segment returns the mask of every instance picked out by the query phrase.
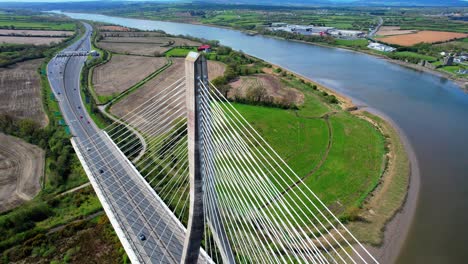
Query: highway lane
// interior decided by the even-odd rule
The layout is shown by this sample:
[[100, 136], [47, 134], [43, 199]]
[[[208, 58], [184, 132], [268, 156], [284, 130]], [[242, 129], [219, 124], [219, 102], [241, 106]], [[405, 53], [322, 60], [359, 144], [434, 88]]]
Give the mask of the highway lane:
[[[182, 225], [133, 166], [130, 162], [104, 132], [99, 130], [86, 111], [81, 98], [79, 84], [81, 70], [86, 60], [85, 56], [77, 57], [56, 57], [49, 62], [47, 72], [52, 89], [58, 101], [65, 120], [74, 136], [73, 142], [84, 168], [120, 239], [132, 262], [137, 263], [179, 263], [180, 261], [185, 234], [185, 229]], [[82, 38], [65, 49], [65, 51], [89, 51], [91, 47], [90, 40], [92, 33], [92, 27], [85, 23], [86, 31]], [[198, 263], [205, 263], [208, 259], [203, 251]], [[139, 237], [140, 233], [145, 236], [147, 240], [142, 241]]]

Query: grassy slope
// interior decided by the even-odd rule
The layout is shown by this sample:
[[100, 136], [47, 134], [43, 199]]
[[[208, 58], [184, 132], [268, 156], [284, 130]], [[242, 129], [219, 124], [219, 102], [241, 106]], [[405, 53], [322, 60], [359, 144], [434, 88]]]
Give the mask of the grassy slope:
[[[341, 110], [331, 109], [312, 92], [305, 92], [306, 96], [305, 106], [295, 113], [289, 110], [234, 104], [239, 111], [259, 132], [300, 177], [305, 177], [305, 182], [325, 203], [333, 208], [341, 216], [345, 216], [346, 212], [361, 205], [369, 192], [375, 188], [382, 172], [383, 156], [385, 152], [383, 136], [369, 123]], [[321, 167], [313, 174], [309, 175], [325, 154], [329, 139], [329, 131], [326, 120], [322, 117], [324, 113], [333, 111], [338, 111], [328, 119], [332, 133], [330, 153]], [[337, 208], [336, 204], [341, 204]]]

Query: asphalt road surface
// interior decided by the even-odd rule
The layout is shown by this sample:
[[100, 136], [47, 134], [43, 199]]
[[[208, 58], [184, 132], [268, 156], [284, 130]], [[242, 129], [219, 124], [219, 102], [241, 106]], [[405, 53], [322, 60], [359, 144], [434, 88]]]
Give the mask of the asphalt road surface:
[[[179, 263], [185, 237], [185, 229], [138, 172], [107, 135], [96, 126], [86, 111], [81, 98], [79, 84], [81, 70], [87, 58], [86, 56], [76, 56], [72, 57], [55, 57], [49, 62], [47, 71], [50, 84], [57, 99], [66, 122], [74, 136], [73, 141], [78, 149], [80, 159], [118, 235], [132, 262], [147, 263]], [[91, 51], [90, 38], [92, 34], [92, 27], [85, 22], [86, 32], [82, 38], [68, 47], [63, 51]], [[199, 263], [206, 263], [208, 259], [203, 251], [199, 259]], [[144, 235], [146, 239], [142, 240], [140, 235]]]

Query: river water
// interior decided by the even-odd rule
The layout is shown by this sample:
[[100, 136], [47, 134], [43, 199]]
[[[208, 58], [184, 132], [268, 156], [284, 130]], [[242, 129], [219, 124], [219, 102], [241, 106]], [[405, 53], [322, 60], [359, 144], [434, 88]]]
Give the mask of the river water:
[[[404, 133], [413, 149], [419, 165], [420, 179], [419, 193], [413, 194], [418, 197], [412, 201], [417, 205], [408, 230], [396, 235], [407, 236], [397, 261], [399, 263], [465, 263], [468, 258], [468, 182], [468, 94], [464, 92], [451, 81], [430, 74], [409, 69], [372, 56], [340, 49], [321, 47], [307, 44], [261, 36], [250, 36], [238, 31], [198, 25], [120, 18], [94, 14], [80, 14], [66, 13], [69, 17], [111, 23], [146, 30], [160, 29], [172, 34], [190, 35], [201, 38], [218, 40], [223, 44], [283, 67], [312, 79], [350, 97], [360, 105], [370, 107], [390, 118]], [[418, 182], [412, 178], [413, 183]]]

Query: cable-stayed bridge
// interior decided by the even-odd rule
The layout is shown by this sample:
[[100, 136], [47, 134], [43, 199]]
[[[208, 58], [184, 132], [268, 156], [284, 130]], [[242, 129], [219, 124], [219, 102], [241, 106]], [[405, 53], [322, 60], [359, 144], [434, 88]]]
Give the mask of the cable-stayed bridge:
[[[205, 57], [196, 53], [190, 53], [186, 59], [185, 76], [167, 87], [159, 87], [158, 92], [132, 111], [121, 117], [121, 122], [115, 122], [100, 131], [92, 122], [87, 122], [75, 110], [83, 107], [80, 96], [73, 95], [75, 80], [68, 82], [67, 75], [79, 74], [84, 58], [77, 56], [67, 57], [62, 68], [64, 75], [62, 80], [49, 78], [74, 137], [72, 143], [99, 198], [132, 263], [373, 263], [377, 262], [315, 194], [242, 116], [230, 102], [209, 81]], [[89, 36], [76, 49], [89, 50]], [[142, 137], [135, 136], [135, 129]], [[139, 160], [131, 162], [138, 155]]]

